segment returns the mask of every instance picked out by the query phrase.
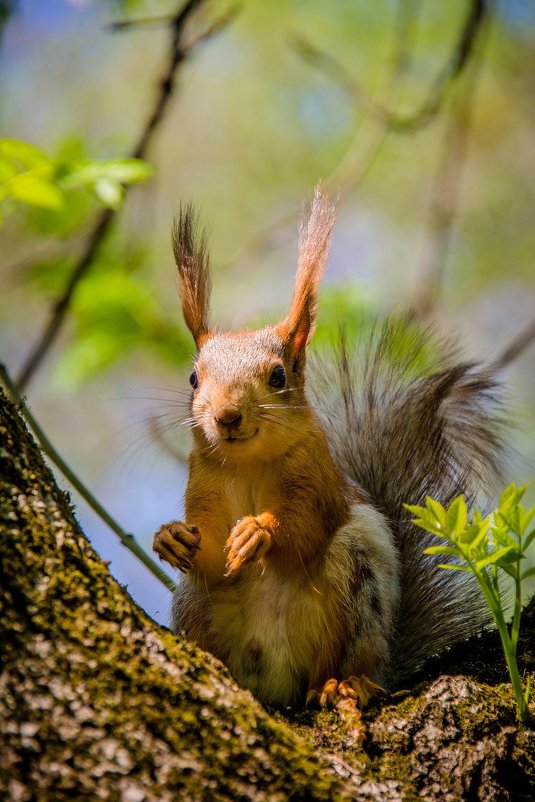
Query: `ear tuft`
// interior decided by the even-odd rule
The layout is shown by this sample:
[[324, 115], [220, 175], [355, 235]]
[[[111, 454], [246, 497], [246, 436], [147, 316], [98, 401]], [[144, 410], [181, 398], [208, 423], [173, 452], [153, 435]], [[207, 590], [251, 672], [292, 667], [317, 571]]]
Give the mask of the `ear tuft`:
[[209, 330], [208, 316], [211, 285], [209, 267], [209, 256], [205, 232], [199, 227], [197, 214], [190, 203], [180, 209], [178, 215], [174, 218], [172, 232], [172, 244], [179, 277], [179, 290], [184, 318], [198, 348], [207, 337]]
[[317, 308], [317, 290], [324, 271], [327, 259], [331, 234], [336, 214], [336, 206], [318, 183], [315, 189], [310, 211], [308, 218], [303, 216], [300, 223], [299, 232], [298, 263], [293, 297], [288, 316], [277, 328], [282, 337], [291, 347], [293, 359], [297, 361], [303, 352], [313, 332]]

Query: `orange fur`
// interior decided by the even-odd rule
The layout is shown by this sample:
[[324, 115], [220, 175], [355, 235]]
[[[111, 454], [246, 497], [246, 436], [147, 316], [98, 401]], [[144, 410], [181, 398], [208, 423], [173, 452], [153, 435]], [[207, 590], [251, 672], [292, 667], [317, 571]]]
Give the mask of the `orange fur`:
[[317, 312], [317, 290], [324, 271], [328, 254], [330, 238], [335, 219], [336, 207], [318, 185], [315, 190], [310, 214], [307, 220], [303, 219], [300, 224], [298, 258], [298, 265], [293, 296], [289, 312], [286, 318], [277, 328], [284, 342], [290, 343], [294, 360], [299, 358], [312, 334]]
[[[308, 221], [301, 224], [297, 275], [289, 314], [277, 327], [217, 334], [208, 330], [208, 259], [203, 238], [194, 237], [192, 209], [181, 212], [174, 238], [184, 316], [198, 347], [191, 412], [195, 425], [186, 500], [186, 523], [167, 524], [157, 535], [155, 548], [162, 558], [188, 572], [175, 602], [179, 623], [187, 635], [225, 661], [237, 678], [267, 701], [290, 703], [303, 696], [308, 687], [320, 687], [341, 669], [355, 617], [348, 602], [351, 594], [365, 593], [372, 568], [384, 579], [384, 632], [362, 637], [362, 648], [351, 673], [362, 673], [377, 658], [370, 675], [378, 675], [389, 654], [385, 645], [397, 590], [396, 557], [382, 516], [363, 502], [362, 494], [335, 464], [324, 432], [307, 401], [304, 389], [305, 350], [315, 321], [318, 285], [324, 270], [335, 213], [334, 205], [317, 187]], [[282, 371], [285, 380], [280, 388], [272, 382], [273, 371]]]
[[179, 290], [184, 318], [198, 349], [205, 341], [209, 332], [208, 316], [211, 285], [209, 269], [209, 256], [204, 232], [198, 233], [196, 229], [196, 218], [192, 205], [180, 209], [178, 217], [174, 221], [172, 233], [172, 241], [179, 279]]

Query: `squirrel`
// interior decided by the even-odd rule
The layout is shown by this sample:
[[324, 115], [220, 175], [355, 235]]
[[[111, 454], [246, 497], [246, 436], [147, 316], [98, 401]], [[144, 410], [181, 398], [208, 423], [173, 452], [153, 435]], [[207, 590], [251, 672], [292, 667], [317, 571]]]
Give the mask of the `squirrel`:
[[[173, 594], [172, 628], [225, 662], [234, 678], [264, 703], [283, 706], [316, 700], [324, 707], [348, 698], [362, 703], [378, 687], [393, 687], [421, 667], [425, 660], [478, 630], [487, 619], [477, 588], [467, 573], [441, 571], [435, 557], [422, 554], [432, 537], [416, 529], [402, 503], [423, 504], [428, 495], [447, 505], [461, 492], [472, 503], [481, 490], [489, 489], [500, 473], [502, 447], [496, 406], [498, 385], [490, 369], [457, 360], [421, 326], [388, 320], [373, 331], [359, 366], [343, 338], [334, 366], [320, 365], [305, 388], [305, 362], [316, 317], [318, 286], [325, 268], [336, 205], [317, 186], [308, 218], [301, 220], [295, 286], [289, 312], [281, 322], [256, 330], [218, 331], [209, 324], [210, 275], [207, 242], [192, 206], [183, 207], [174, 223], [173, 240], [183, 314], [197, 349], [192, 376], [190, 417], [193, 439], [185, 501], [186, 522], [171, 522], [157, 530], [153, 547], [158, 556], [185, 574]], [[424, 352], [436, 367], [421, 367]], [[392, 357], [401, 341], [397, 361]]]

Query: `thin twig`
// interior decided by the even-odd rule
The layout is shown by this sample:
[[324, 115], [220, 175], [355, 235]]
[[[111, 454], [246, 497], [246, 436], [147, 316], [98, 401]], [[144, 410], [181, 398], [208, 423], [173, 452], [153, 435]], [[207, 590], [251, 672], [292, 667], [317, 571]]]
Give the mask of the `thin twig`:
[[474, 109], [474, 99], [481, 58], [479, 53], [468, 83], [463, 88], [463, 92], [452, 105], [449, 116], [445, 124], [439, 162], [433, 182], [425, 229], [425, 238], [417, 280], [418, 288], [416, 295], [411, 304], [420, 317], [425, 317], [432, 313], [436, 306], [443, 281], [455, 222], [463, 171], [465, 164], [469, 137]]
[[357, 79], [352, 76], [332, 55], [326, 53], [300, 37], [294, 38], [294, 47], [306, 61], [329, 75], [354, 98], [367, 113], [387, 126], [389, 130], [401, 133], [414, 133], [429, 124], [439, 113], [453, 83], [460, 75], [469, 61], [484, 20], [489, 10], [490, 0], [472, 0], [463, 26], [452, 54], [438, 73], [422, 103], [412, 112], [402, 113], [389, 107], [372, 97]]
[[500, 356], [492, 363], [492, 369], [499, 370], [507, 366], [526, 350], [535, 340], [535, 318], [516, 336], [504, 350]]
[[[343, 197], [352, 192], [365, 178], [379, 153], [388, 133], [388, 122], [372, 118], [369, 132], [366, 138], [362, 136], [362, 125], [358, 128], [352, 141], [341, 159], [324, 181], [327, 189]], [[420, 0], [400, 0], [394, 24], [394, 37], [395, 51], [392, 58], [392, 69], [387, 82], [386, 93], [394, 96], [401, 76], [406, 71], [414, 32], [414, 21], [419, 11]], [[233, 265], [239, 264], [251, 255], [262, 248], [266, 249], [280, 240], [290, 240], [294, 233], [295, 222], [302, 207], [296, 207], [279, 216], [245, 242], [235, 254], [232, 260]]]
[[47, 437], [26, 404], [16, 384], [11, 378], [5, 366], [0, 363], [0, 379], [15, 403], [19, 406], [22, 413], [35, 435], [43, 451], [52, 461], [93, 510], [118, 536], [124, 546], [146, 566], [151, 573], [155, 576], [170, 590], [175, 590], [175, 583], [145, 551], [139, 544], [133, 535], [125, 532], [122, 528], [93, 495], [62, 458]]
[[159, 16], [155, 16], [139, 18], [130, 18], [115, 20], [105, 25], [103, 29], [113, 32], [122, 32], [129, 29], [147, 26], [151, 26], [168, 25], [174, 21], [174, 15], [161, 15]]
[[[108, 208], [99, 213], [86, 241], [81, 254], [72, 271], [61, 295], [53, 307], [48, 322], [20, 372], [17, 382], [20, 389], [25, 389], [54, 342], [62, 325], [77, 286], [93, 263], [117, 212]], [[173, 93], [177, 68], [186, 58], [197, 44], [217, 32], [232, 16], [227, 15], [194, 40], [188, 44], [183, 42], [183, 35], [186, 24], [205, 0], [189, 0], [172, 19], [171, 39], [164, 76], [161, 80], [155, 103], [148, 116], [137, 143], [129, 155], [138, 158], [143, 158], [154, 133], [163, 117]]]

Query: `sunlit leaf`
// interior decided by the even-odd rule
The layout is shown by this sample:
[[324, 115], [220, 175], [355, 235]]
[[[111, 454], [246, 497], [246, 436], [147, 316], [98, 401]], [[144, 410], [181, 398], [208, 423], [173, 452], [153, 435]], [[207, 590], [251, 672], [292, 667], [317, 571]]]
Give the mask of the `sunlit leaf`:
[[424, 552], [425, 554], [438, 555], [442, 554], [445, 555], [460, 556], [460, 553], [458, 549], [454, 547], [442, 546], [433, 546], [425, 549]]
[[467, 521], [467, 508], [463, 496], [458, 496], [452, 503], [448, 509], [446, 518], [448, 531], [458, 536], [465, 528]]
[[534, 540], [535, 538], [535, 529], [533, 529], [524, 539], [523, 546], [524, 544], [524, 550], [527, 550]]
[[15, 175], [17, 171], [12, 162], [2, 158], [0, 158], [0, 184], [10, 179]]
[[115, 209], [120, 207], [124, 196], [124, 190], [120, 183], [114, 180], [107, 178], [101, 178], [96, 183], [94, 188], [96, 194], [105, 205]]
[[522, 580], [526, 579], [530, 577], [535, 576], [535, 566], [532, 566], [523, 573], [521, 577]]
[[18, 201], [28, 204], [52, 210], [56, 210], [61, 209], [64, 203], [64, 194], [49, 180], [33, 173], [27, 172], [18, 175], [11, 179], [7, 187], [10, 196]]
[[103, 180], [109, 181], [121, 184], [130, 184], [142, 182], [151, 177], [154, 173], [152, 166], [140, 159], [123, 159], [75, 162], [71, 165], [62, 177], [63, 185], [69, 187], [92, 186]]
[[497, 564], [501, 557], [508, 553], [510, 551], [510, 547], [506, 547], [490, 554], [486, 557], [482, 559], [477, 561], [476, 566], [479, 570], [480, 569], [487, 566], [493, 564]]
[[442, 529], [446, 529], [446, 511], [444, 507], [437, 501], [428, 496], [426, 499], [426, 503], [427, 507], [431, 512], [440, 528]]
[[4, 138], [0, 140], [0, 155], [4, 158], [17, 162], [22, 166], [29, 169], [32, 168], [52, 164], [52, 160], [45, 151], [29, 143], [14, 139]]

